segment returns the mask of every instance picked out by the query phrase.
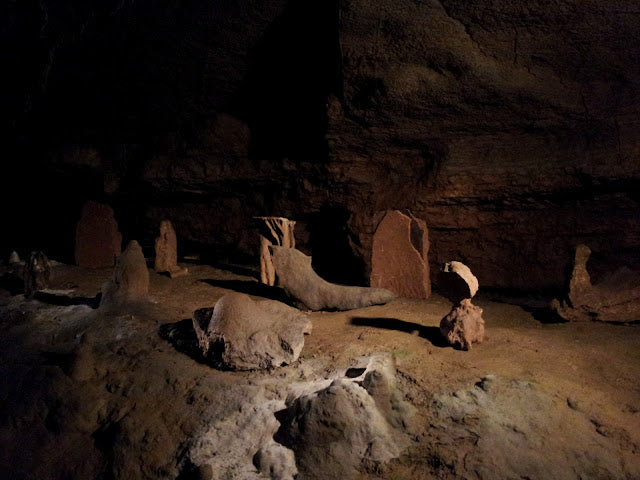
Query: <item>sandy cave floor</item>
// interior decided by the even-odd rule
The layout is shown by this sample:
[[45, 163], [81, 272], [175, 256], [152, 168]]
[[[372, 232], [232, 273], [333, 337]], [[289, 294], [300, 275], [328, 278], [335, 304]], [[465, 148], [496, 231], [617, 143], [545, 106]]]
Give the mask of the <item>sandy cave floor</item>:
[[[111, 269], [92, 270], [62, 265], [55, 267], [51, 289], [70, 290], [27, 301], [5, 282], [0, 292], [1, 361], [0, 478], [229, 478], [240, 479], [261, 478], [252, 462], [256, 450], [271, 440], [278, 425], [273, 415], [293, 389], [322, 380], [337, 378], [372, 354], [389, 354], [395, 362], [398, 387], [414, 411], [402, 429], [409, 442], [402, 455], [382, 465], [363, 465], [354, 478], [370, 479], [461, 478], [640, 478], [640, 324], [616, 325], [601, 323], [542, 323], [519, 306], [478, 298], [486, 324], [486, 341], [466, 353], [443, 345], [437, 327], [451, 304], [437, 294], [427, 301], [399, 299], [388, 304], [344, 312], [311, 312], [313, 327], [298, 363], [268, 372], [234, 372], [217, 370], [200, 362], [193, 348], [192, 311], [212, 305], [230, 289], [259, 296], [282, 298], [279, 290], [259, 285], [250, 271], [218, 269], [207, 265], [188, 264], [189, 276], [173, 279], [151, 272], [151, 302], [119, 312], [96, 311], [92, 302]], [[298, 478], [339, 478], [331, 470], [301, 471]]]

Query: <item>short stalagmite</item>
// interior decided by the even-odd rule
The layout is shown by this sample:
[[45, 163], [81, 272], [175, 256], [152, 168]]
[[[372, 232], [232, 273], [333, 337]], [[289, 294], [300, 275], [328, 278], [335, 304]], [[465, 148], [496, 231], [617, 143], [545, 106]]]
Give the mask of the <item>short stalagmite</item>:
[[256, 219], [259, 223], [258, 227], [260, 234], [260, 256], [261, 282], [270, 286], [275, 285], [275, 270], [272, 262], [271, 253], [269, 249], [270, 245], [275, 245], [290, 248], [295, 248], [295, 241], [294, 230], [296, 222], [282, 217], [257, 217]]
[[430, 273], [428, 259], [429, 244], [427, 227], [424, 221], [396, 210], [388, 211], [378, 227], [373, 239], [370, 282], [371, 286], [386, 288], [399, 296], [411, 298], [429, 298], [431, 291]]
[[550, 307], [563, 318], [570, 321], [580, 321], [597, 320], [611, 322], [628, 322], [640, 320], [640, 274], [625, 267], [618, 269], [596, 285], [592, 285], [590, 276], [587, 269], [587, 263], [591, 254], [589, 247], [585, 245], [577, 245], [575, 253], [573, 270], [569, 283], [566, 298], [562, 300], [554, 299]]
[[30, 254], [24, 267], [23, 275], [25, 295], [27, 297], [31, 297], [39, 290], [47, 288], [49, 283], [51, 272], [51, 265], [46, 255], [40, 251], [35, 251]]
[[214, 363], [218, 362], [227, 368], [238, 370], [266, 369], [292, 363], [297, 360], [304, 345], [304, 335], [311, 333], [311, 321], [307, 316], [296, 309], [279, 302], [271, 300], [254, 301], [247, 294], [231, 293], [224, 296], [218, 301], [213, 309], [207, 308], [196, 310], [193, 317], [193, 324], [203, 356]]
[[113, 266], [121, 251], [122, 237], [118, 229], [113, 210], [107, 205], [89, 201], [84, 205], [80, 219], [77, 224], [75, 242], [75, 261], [78, 266], [95, 268]]
[[441, 334], [446, 338], [449, 344], [462, 350], [467, 350], [471, 349], [472, 343], [481, 343], [484, 338], [484, 321], [482, 317], [482, 308], [475, 306], [471, 303], [471, 299], [463, 299], [460, 303], [453, 308], [448, 315], [441, 320], [440, 327]]
[[163, 220], [160, 225], [160, 234], [155, 241], [155, 259], [154, 268], [156, 272], [163, 273], [168, 273], [171, 278], [182, 276], [187, 273], [187, 269], [177, 265], [177, 239], [175, 231], [172, 224], [169, 220]]
[[305, 308], [312, 310], [332, 309], [341, 310], [347, 310], [386, 303], [397, 297], [394, 293], [386, 289], [339, 285], [330, 283], [318, 276], [311, 266], [312, 258], [295, 249], [275, 246], [271, 246], [273, 264], [278, 278], [278, 283], [288, 294]]
[[148, 295], [149, 287], [149, 274], [144, 256], [141, 247], [137, 241], [132, 240], [120, 257], [118, 257], [113, 273], [112, 278], [103, 284], [102, 289], [102, 295], [100, 306], [115, 305], [131, 302], [144, 301]]

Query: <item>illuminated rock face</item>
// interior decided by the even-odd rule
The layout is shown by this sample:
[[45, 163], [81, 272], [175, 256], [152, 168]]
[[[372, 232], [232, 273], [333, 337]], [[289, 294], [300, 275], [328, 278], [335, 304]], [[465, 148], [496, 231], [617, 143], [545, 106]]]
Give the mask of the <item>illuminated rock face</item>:
[[[640, 87], [634, 79], [640, 75], [640, 34], [634, 15], [635, 1], [568, 0], [527, 2], [446, 0], [431, 2], [354, 0], [346, 2], [316, 2], [303, 8], [301, 2], [240, 0], [235, 8], [221, 9], [217, 2], [182, 5], [163, 0], [147, 8], [130, 1], [111, 10], [90, 0], [81, 11], [50, 0], [12, 7], [7, 44], [17, 45], [8, 58], [7, 110], [8, 137], [26, 140], [17, 146], [6, 178], [30, 180], [41, 174], [41, 184], [53, 190], [43, 205], [51, 219], [78, 208], [56, 195], [60, 179], [95, 195], [121, 201], [117, 216], [153, 239], [158, 221], [171, 217], [185, 241], [219, 251], [254, 255], [259, 240], [250, 234], [252, 217], [277, 214], [298, 220], [299, 248], [309, 247], [316, 214], [326, 205], [342, 207], [349, 214], [338, 230], [354, 256], [364, 264], [362, 280], [370, 277], [374, 233], [382, 211], [407, 209], [429, 225], [431, 268], [456, 257], [471, 266], [487, 287], [536, 288], [562, 287], [569, 253], [577, 243], [588, 241], [600, 256], [639, 269], [640, 226], [637, 221], [640, 162]], [[24, 205], [7, 214], [15, 219], [32, 218]], [[68, 246], [68, 232], [49, 230], [57, 243]], [[38, 238], [31, 225], [22, 238]], [[5, 238], [7, 251], [21, 244]], [[35, 144], [46, 154], [21, 147]], [[47, 18], [45, 27], [32, 19]]]
[[476, 306], [472, 304], [470, 299], [465, 299], [455, 306], [447, 316], [443, 318], [440, 324], [440, 330], [444, 338], [455, 348], [463, 350], [470, 350], [473, 343], [481, 343], [484, 339], [484, 321], [482, 317], [482, 308]]
[[76, 229], [75, 252], [76, 265], [93, 268], [113, 266], [121, 251], [122, 236], [118, 229], [118, 225], [115, 219], [113, 210], [107, 205], [91, 201], [84, 205], [81, 218], [78, 223]]
[[428, 261], [429, 242], [427, 228], [425, 222], [397, 211], [389, 211], [377, 228], [373, 238], [370, 286], [385, 288], [402, 297], [415, 298], [427, 298], [431, 295], [430, 269]]

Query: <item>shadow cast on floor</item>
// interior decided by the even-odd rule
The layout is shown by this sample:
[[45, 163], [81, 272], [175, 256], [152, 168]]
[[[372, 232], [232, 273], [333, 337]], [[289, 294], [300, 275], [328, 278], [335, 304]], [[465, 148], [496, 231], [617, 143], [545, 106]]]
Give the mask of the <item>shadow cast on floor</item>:
[[291, 299], [282, 288], [271, 286], [255, 281], [233, 280], [225, 280], [205, 279], [200, 281], [202, 281], [212, 286], [232, 290], [236, 292], [243, 293], [254, 296], [257, 296], [272, 300], [278, 301], [286, 304], [290, 306], [294, 306]]
[[44, 303], [57, 306], [68, 306], [85, 305], [95, 309], [99, 307], [102, 295], [100, 292], [94, 297], [72, 297], [65, 295], [58, 295], [50, 293], [38, 291], [33, 296], [33, 298]]
[[442, 336], [438, 327], [432, 326], [425, 326], [415, 323], [402, 320], [396, 318], [376, 317], [352, 317], [350, 324], [358, 326], [364, 326], [383, 329], [401, 331], [401, 332], [412, 333], [417, 331], [419, 336], [427, 340], [437, 347], [444, 348], [450, 346]]

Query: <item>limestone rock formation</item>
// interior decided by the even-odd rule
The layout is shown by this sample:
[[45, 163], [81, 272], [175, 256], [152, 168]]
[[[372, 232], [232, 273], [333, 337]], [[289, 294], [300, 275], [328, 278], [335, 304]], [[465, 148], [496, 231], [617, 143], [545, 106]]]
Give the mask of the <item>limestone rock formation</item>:
[[466, 265], [457, 261], [452, 261], [445, 264], [440, 275], [441, 290], [443, 295], [448, 298], [451, 302], [455, 304], [466, 298], [472, 298], [477, 292], [479, 285], [477, 279]]
[[259, 472], [273, 480], [294, 480], [297, 476], [298, 472], [295, 461], [294, 452], [274, 442], [263, 447], [256, 453], [253, 459], [255, 465]]
[[149, 290], [149, 274], [144, 256], [141, 247], [137, 241], [132, 240], [120, 257], [118, 257], [113, 273], [112, 278], [103, 284], [102, 289], [102, 295], [100, 306], [115, 305], [146, 300]]
[[163, 220], [160, 225], [160, 234], [155, 241], [155, 259], [154, 268], [156, 272], [164, 273], [168, 273], [171, 278], [182, 276], [187, 274], [187, 269], [178, 266], [177, 261], [177, 239], [175, 231], [172, 224], [169, 220]]
[[401, 297], [418, 298], [429, 298], [431, 291], [430, 272], [428, 258], [429, 244], [427, 227], [424, 221], [396, 210], [388, 212], [378, 226], [373, 238], [370, 283], [371, 287], [379, 287], [386, 288]]
[[75, 240], [75, 260], [77, 265], [94, 268], [113, 266], [117, 257], [120, 255], [122, 239], [113, 211], [110, 206], [90, 201], [83, 206], [81, 217], [77, 224]]
[[394, 293], [382, 288], [373, 288], [339, 285], [330, 283], [318, 276], [312, 268], [310, 257], [295, 249], [275, 246], [271, 246], [272, 258], [276, 273], [278, 277], [278, 283], [289, 295], [303, 306], [311, 310], [333, 309], [346, 310], [386, 303], [397, 297]]
[[596, 320], [612, 322], [627, 322], [640, 320], [640, 273], [632, 271], [624, 266], [608, 276], [596, 285], [592, 285], [587, 266], [591, 251], [588, 246], [581, 244], [576, 247], [573, 269], [569, 282], [567, 295], [564, 300], [554, 299], [550, 307], [563, 318], [570, 321], [579, 321]]
[[[407, 438], [403, 436], [401, 428], [395, 428], [387, 419], [378, 406], [379, 401], [390, 393], [378, 389], [377, 398], [371, 395], [367, 388], [347, 379], [336, 379], [327, 387], [315, 393], [305, 395], [294, 400], [281, 415], [282, 426], [274, 438], [294, 451], [298, 468], [304, 474], [304, 478], [320, 479], [325, 478], [339, 478], [348, 479], [355, 478], [363, 468], [374, 468], [400, 455], [407, 444]], [[381, 403], [390, 402], [387, 397]]]
[[9, 257], [8, 262], [9, 265], [17, 264], [21, 263], [21, 260], [18, 253], [16, 251], [12, 251]]
[[306, 315], [293, 308], [279, 302], [271, 300], [254, 301], [248, 295], [239, 293], [230, 293], [219, 299], [213, 310], [209, 309], [195, 310], [193, 318], [193, 325], [196, 332], [200, 348], [205, 358], [215, 362], [221, 362], [225, 367], [236, 370], [266, 369], [276, 367], [296, 361], [300, 354], [304, 345], [304, 335], [311, 333], [311, 322]]
[[271, 286], [275, 285], [275, 270], [272, 261], [269, 246], [276, 245], [291, 248], [295, 248], [295, 239], [294, 230], [296, 222], [282, 217], [256, 217], [259, 222], [260, 242], [260, 256], [261, 282]]
[[447, 339], [448, 343], [456, 348], [463, 350], [470, 350], [473, 343], [481, 343], [484, 339], [484, 321], [482, 317], [482, 308], [476, 306], [472, 304], [470, 299], [463, 299], [460, 303], [453, 308], [450, 313], [441, 320], [440, 327], [441, 334]]
[[47, 288], [48, 286], [51, 274], [51, 265], [46, 255], [41, 251], [35, 251], [30, 253], [27, 261], [24, 267], [23, 276], [25, 296], [30, 297], [39, 290]]

